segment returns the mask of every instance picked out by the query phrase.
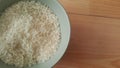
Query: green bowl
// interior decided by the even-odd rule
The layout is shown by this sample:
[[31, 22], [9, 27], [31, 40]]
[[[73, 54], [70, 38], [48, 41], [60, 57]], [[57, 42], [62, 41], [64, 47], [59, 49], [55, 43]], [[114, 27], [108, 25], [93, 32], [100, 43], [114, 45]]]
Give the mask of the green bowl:
[[[35, 1], [40, 1], [44, 3], [50, 7], [50, 9], [52, 9], [55, 14], [56, 14], [59, 19], [60, 26], [61, 32], [61, 41], [59, 45], [60, 46], [58, 50], [53, 57], [49, 60], [43, 63], [41, 63], [34, 65], [31, 67], [26, 67], [29, 68], [51, 68], [52, 67], [58, 62], [65, 52], [69, 42], [70, 36], [70, 25], [68, 17], [64, 9], [57, 0], [37, 0]], [[18, 1], [21, 1], [19, 0], [0, 0], [0, 13], [1, 13], [8, 7], [14, 3]], [[8, 65], [4, 63], [1, 61], [0, 62], [0, 68], [17, 68], [13, 66], [12, 65]]]

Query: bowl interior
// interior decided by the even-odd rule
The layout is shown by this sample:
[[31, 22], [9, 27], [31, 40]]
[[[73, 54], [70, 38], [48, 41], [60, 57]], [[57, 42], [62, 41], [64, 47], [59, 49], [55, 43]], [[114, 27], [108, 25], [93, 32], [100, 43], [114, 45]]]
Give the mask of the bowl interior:
[[[62, 6], [61, 6], [57, 0], [37, 0], [35, 1], [40, 1], [46, 4], [51, 8], [49, 9], [52, 9], [55, 14], [56, 14], [59, 19], [60, 26], [61, 32], [61, 41], [59, 45], [60, 46], [58, 50], [52, 58], [44, 63], [37, 64], [31, 67], [28, 68], [50, 68], [56, 64], [60, 59], [63, 55], [68, 45], [68, 44], [70, 37], [70, 25], [68, 17]], [[20, 0], [0, 0], [0, 14], [9, 6], [18, 1]], [[1, 61], [0, 62], [0, 67], [3, 68], [14, 68], [16, 67], [12, 66], [7, 65]]]

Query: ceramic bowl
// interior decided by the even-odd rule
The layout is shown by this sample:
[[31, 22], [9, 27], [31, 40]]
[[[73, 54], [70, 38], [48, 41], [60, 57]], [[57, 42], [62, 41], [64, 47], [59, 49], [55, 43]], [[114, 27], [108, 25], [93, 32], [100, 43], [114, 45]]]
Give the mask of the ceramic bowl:
[[[70, 25], [68, 17], [64, 9], [57, 0], [38, 0], [36, 1], [40, 1], [44, 3], [49, 6], [50, 9], [53, 10], [53, 11], [57, 16], [59, 20], [61, 32], [61, 42], [60, 42], [58, 50], [53, 57], [49, 60], [43, 63], [41, 63], [34, 65], [31, 67], [26, 67], [29, 68], [51, 68], [52, 67], [58, 62], [65, 52], [67, 47], [68, 47], [68, 45], [70, 37]], [[18, 1], [21, 1], [19, 0], [0, 0], [0, 13], [1, 15], [3, 11], [8, 7]], [[0, 68], [17, 68], [13, 66], [12, 65], [8, 65], [4, 63], [1, 61], [0, 62]]]

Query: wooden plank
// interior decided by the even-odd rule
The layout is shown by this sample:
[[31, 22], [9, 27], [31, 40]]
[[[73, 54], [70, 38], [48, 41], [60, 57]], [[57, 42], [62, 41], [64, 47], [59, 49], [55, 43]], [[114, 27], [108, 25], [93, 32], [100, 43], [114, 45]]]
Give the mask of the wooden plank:
[[100, 16], [107, 17], [120, 18], [120, 0], [59, 0], [62, 5], [64, 6], [67, 11], [67, 12], [72, 13], [82, 14], [87, 15]]
[[54, 68], [120, 68], [120, 20], [118, 19], [107, 18], [101, 17], [87, 16], [79, 15], [69, 14], [71, 22], [72, 29], [71, 40], [67, 51], [63, 58], [61, 59], [59, 63], [56, 64]]

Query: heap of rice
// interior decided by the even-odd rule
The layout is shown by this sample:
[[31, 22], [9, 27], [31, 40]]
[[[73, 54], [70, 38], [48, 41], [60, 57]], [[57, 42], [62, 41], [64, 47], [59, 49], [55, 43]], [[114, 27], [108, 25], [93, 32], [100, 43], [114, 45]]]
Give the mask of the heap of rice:
[[30, 66], [34, 64], [44, 62], [50, 59], [54, 54], [57, 50], [58, 46], [58, 44], [60, 41], [60, 30], [59, 26], [58, 19], [54, 13], [50, 10], [48, 6], [45, 5], [40, 3], [41, 2], [29, 1], [21, 1], [13, 5], [7, 9], [5, 11], [0, 18], [0, 59], [4, 62], [10, 65], [14, 65], [18, 67]]

